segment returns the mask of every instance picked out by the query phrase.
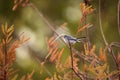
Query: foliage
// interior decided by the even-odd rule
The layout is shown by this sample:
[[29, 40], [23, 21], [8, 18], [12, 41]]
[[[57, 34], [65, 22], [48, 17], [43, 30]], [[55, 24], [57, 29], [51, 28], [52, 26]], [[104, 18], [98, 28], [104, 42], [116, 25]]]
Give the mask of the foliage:
[[[1, 27], [2, 28], [3, 38], [1, 39], [0, 48], [0, 80], [6, 80], [10, 79], [10, 77], [18, 71], [18, 69], [16, 70], [13, 69], [12, 66], [16, 60], [16, 51], [15, 53], [16, 48], [18, 48], [27, 41], [30, 39], [28, 38], [27, 38], [23, 35], [24, 34], [20, 35], [20, 40], [18, 39], [13, 40], [15, 39], [13, 39], [12, 34], [14, 31], [14, 25], [13, 25], [9, 27], [8, 26], [6, 22], [5, 26], [3, 23]], [[23, 78], [22, 80], [24, 80]]]
[[[64, 38], [60, 38], [66, 46], [66, 48], [59, 48], [59, 44], [54, 37], [54, 35], [50, 38], [47, 40], [48, 52], [47, 56], [45, 58], [42, 62], [39, 61], [42, 68], [43, 69], [50, 75], [45, 78], [45, 80], [120, 80], [120, 53], [115, 53], [119, 55], [116, 56], [113, 49], [113, 46], [116, 47], [120, 48], [120, 43], [118, 42], [113, 42], [109, 44], [105, 38], [102, 28], [101, 23], [101, 21], [100, 16], [101, 18], [100, 11], [100, 7], [99, 9], [99, 13], [100, 29], [103, 39], [103, 40], [105, 43], [105, 45], [103, 49], [102, 47], [97, 51], [95, 43], [94, 45], [92, 44], [91, 43], [89, 39], [89, 30], [92, 26], [93, 25], [87, 22], [86, 23], [86, 18], [95, 11], [95, 10], [91, 4], [90, 6], [90, 1], [88, 0], [83, 0], [86, 2], [80, 3], [80, 7], [82, 14], [82, 16], [79, 22], [78, 27], [77, 33], [76, 35], [80, 34], [81, 32], [85, 32], [85, 36], [86, 38], [87, 39], [83, 40], [83, 44], [79, 44], [84, 46], [83, 50], [79, 51], [76, 49], [74, 47], [67, 38], [68, 42], [69, 43], [65, 43], [63, 39]], [[14, 70], [12, 67], [16, 59], [16, 54], [15, 50], [20, 46], [30, 39], [31, 38], [26, 38], [22, 33], [20, 36], [20, 41], [19, 39], [15, 39], [15, 41], [12, 37], [12, 33], [14, 32], [14, 28], [13, 25], [9, 27], [8, 28], [7, 22], [6, 24], [1, 26], [3, 35], [3, 38], [1, 39], [0, 48], [0, 80], [6, 80], [10, 79], [13, 80], [17, 80], [19, 75], [15, 74], [19, 69], [18, 70]], [[18, 8], [18, 6], [26, 7], [27, 6], [31, 7], [38, 13], [40, 17], [42, 17], [45, 22], [52, 31], [59, 37], [59, 35], [54, 28], [48, 21], [43, 15], [36, 7], [33, 3], [28, 0], [14, 0], [13, 12], [14, 11]], [[26, 75], [23, 75], [20, 80], [32, 80], [32, 77], [35, 72], [34, 69], [32, 72]], [[109, 64], [108, 58], [110, 58], [106, 55], [111, 55], [113, 61], [116, 68], [112, 71], [111, 72], [109, 68], [111, 67]], [[55, 72], [51, 73], [46, 67], [47, 62], [52, 63], [54, 64], [55, 68]], [[66, 53], [70, 53], [67, 57], [63, 63], [62, 60], [61, 60], [64, 54], [64, 52], [67, 47], [70, 50]], [[43, 74], [45, 73], [41, 72], [41, 68], [40, 69], [40, 75]], [[35, 59], [39, 60], [37, 56]], [[61, 26], [61, 27], [65, 25], [66, 25], [66, 23]], [[11, 79], [11, 76], [15, 76], [13, 77]], [[82, 64], [79, 63], [81, 62]]]

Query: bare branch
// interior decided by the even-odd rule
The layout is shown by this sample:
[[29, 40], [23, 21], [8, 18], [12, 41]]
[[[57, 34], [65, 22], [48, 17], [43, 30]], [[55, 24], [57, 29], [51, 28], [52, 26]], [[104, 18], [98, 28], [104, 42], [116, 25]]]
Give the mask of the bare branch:
[[52, 31], [56, 33], [57, 36], [58, 34], [51, 24], [49, 22], [43, 15], [40, 11], [41, 10], [37, 10], [39, 9], [32, 3], [29, 3], [28, 6], [32, 7], [38, 14], [48, 26]]
[[74, 68], [73, 56], [72, 49], [71, 45], [69, 40], [68, 39], [69, 45], [70, 52], [71, 58], [71, 63], [72, 69], [76, 76], [81, 80], [82, 80], [81, 76], [78, 74]]
[[100, 29], [102, 36], [103, 39], [106, 46], [108, 46], [108, 42], [107, 42], [102, 28], [101, 15], [101, 0], [99, 0], [99, 21]]
[[99, 0], [99, 22], [101, 34], [104, 42], [107, 47], [108, 45], [108, 50], [110, 53], [115, 64], [117, 69], [118, 69], [118, 65], [117, 62], [116, 57], [113, 50], [112, 49], [111, 45], [110, 47], [106, 39], [102, 28], [101, 15], [101, 0]]

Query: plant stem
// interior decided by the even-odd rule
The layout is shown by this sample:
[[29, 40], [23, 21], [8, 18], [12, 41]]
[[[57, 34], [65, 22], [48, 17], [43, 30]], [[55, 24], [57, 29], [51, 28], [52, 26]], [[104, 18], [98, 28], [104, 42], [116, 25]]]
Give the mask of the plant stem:
[[59, 35], [53, 27], [49, 22], [44, 16], [33, 3], [29, 3], [28, 6], [32, 7], [38, 14], [43, 20], [45, 23], [46, 24], [47, 24], [50, 29], [56, 33], [56, 35]]
[[101, 1], [99, 0], [99, 22], [101, 34], [104, 42], [106, 46], [108, 46], [108, 50], [110, 52], [113, 59], [116, 65], [116, 58], [113, 52], [109, 46], [108, 45], [108, 42], [107, 42], [103, 32], [101, 20], [101, 9], [100, 11], [101, 5], [100, 7]]
[[82, 80], [81, 76], [75, 71], [74, 66], [73, 57], [72, 48], [69, 40], [68, 40], [70, 52], [71, 58], [71, 63], [72, 69], [76, 76], [81, 80]]
[[102, 27], [101, 18], [101, 1], [99, 0], [99, 22], [101, 34], [103, 39], [106, 46], [108, 46], [108, 44], [104, 35]]
[[113, 52], [112, 47], [110, 47], [107, 41], [103, 32], [101, 19], [101, 0], [99, 0], [99, 12], [98, 16], [99, 14], [99, 19], [100, 31], [104, 42], [107, 47], [108, 45], [108, 50], [110, 53], [115, 64], [117, 69], [118, 69], [118, 66], [116, 58], [114, 54], [114, 50]]

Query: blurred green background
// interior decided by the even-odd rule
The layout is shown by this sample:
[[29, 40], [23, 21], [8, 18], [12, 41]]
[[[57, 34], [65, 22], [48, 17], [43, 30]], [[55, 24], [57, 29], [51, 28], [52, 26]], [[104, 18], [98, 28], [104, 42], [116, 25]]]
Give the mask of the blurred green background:
[[[0, 25], [5, 23], [6, 21], [10, 25], [14, 24], [15, 30], [15, 34], [18, 35], [24, 32], [26, 36], [30, 37], [31, 39], [26, 43], [16, 50], [17, 58], [16, 63], [15, 61], [14, 67], [19, 69], [18, 75], [20, 75], [19, 77], [27, 73], [32, 71], [34, 68], [35, 72], [35, 75], [34, 73], [33, 79], [37, 80], [41, 79], [41, 80], [45, 78], [45, 77], [49, 75], [45, 72], [41, 75], [39, 74], [40, 70], [40, 63], [39, 63], [29, 54], [32, 53], [34, 54], [42, 61], [47, 54], [48, 53], [46, 39], [53, 35], [54, 34], [52, 30], [46, 25], [44, 21], [33, 8], [29, 7], [18, 7], [17, 10], [13, 11], [12, 8], [14, 5], [14, 1], [12, 0], [0, 0]], [[52, 25], [53, 25], [56, 30], [61, 34], [62, 33], [66, 33], [75, 36], [78, 26], [79, 21], [82, 16], [80, 9], [80, 3], [84, 1], [82, 0], [30, 0], [43, 14], [50, 23]], [[108, 43], [115, 42], [120, 42], [120, 35], [118, 34], [117, 15], [117, 8], [118, 0], [101, 0], [101, 14], [103, 30]], [[93, 13], [87, 17], [87, 22], [93, 24], [93, 27], [89, 29], [89, 33], [91, 44], [93, 45], [95, 44], [97, 48], [96, 51], [97, 54], [98, 52], [100, 47], [103, 47], [104, 49], [104, 43], [100, 33], [98, 15], [98, 9], [99, 5], [98, 0], [91, 0], [91, 2], [92, 6], [96, 9], [94, 13]], [[50, 63], [49, 62], [46, 66], [50, 72], [54, 73], [54, 65]], [[63, 24], [65, 22], [69, 23], [68, 24], [64, 29], [59, 28], [59, 26]], [[111, 60], [111, 56], [108, 54], [107, 53], [111, 66], [113, 63]], [[119, 50], [120, 53], [120, 49], [118, 48], [114, 48], [116, 55]], [[65, 49], [64, 54], [69, 54], [68, 51], [67, 47], [66, 50]], [[80, 52], [79, 46], [76, 46], [76, 47]], [[85, 35], [84, 32], [79, 35]], [[61, 47], [65, 47], [63, 44]], [[80, 37], [78, 36], [76, 36], [76, 37]]]

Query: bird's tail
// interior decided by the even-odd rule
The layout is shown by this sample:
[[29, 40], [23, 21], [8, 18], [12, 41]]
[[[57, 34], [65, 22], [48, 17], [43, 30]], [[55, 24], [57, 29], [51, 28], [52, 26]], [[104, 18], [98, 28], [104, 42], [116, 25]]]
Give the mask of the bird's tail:
[[81, 38], [77, 38], [77, 42], [85, 42], [86, 38], [87, 37], [79, 37]]

